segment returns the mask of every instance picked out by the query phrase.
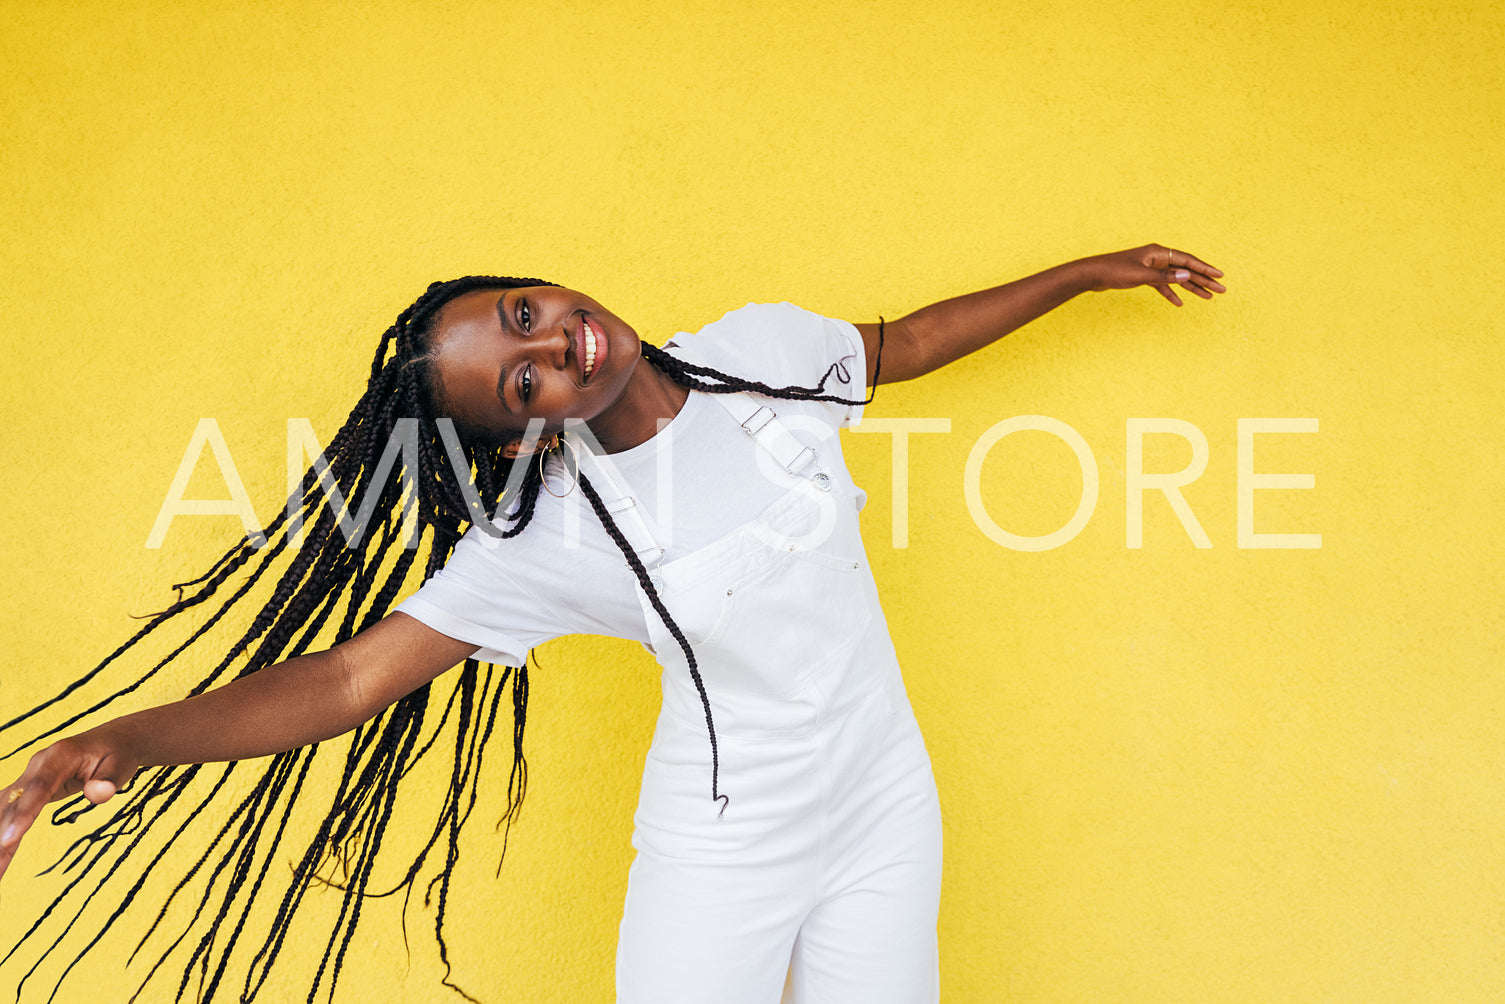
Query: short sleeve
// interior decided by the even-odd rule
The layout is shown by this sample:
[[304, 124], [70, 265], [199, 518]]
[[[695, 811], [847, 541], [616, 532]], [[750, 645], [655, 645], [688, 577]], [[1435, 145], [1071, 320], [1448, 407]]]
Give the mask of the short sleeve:
[[852, 403], [846, 407], [840, 426], [853, 426], [860, 423], [867, 395], [866, 374], [866, 348], [860, 333], [852, 322], [831, 318], [822, 318], [828, 329], [828, 338], [834, 351], [841, 353], [840, 358], [847, 368], [848, 378], [845, 387], [852, 392]]
[[521, 665], [530, 649], [573, 630], [551, 614], [555, 607], [541, 602], [497, 559], [496, 541], [473, 528], [462, 539], [444, 566], [396, 609], [444, 635], [479, 646], [475, 658], [503, 665]]
[[731, 312], [693, 334], [680, 333], [664, 347], [688, 360], [773, 387], [816, 387], [824, 378], [823, 393], [842, 400], [822, 403], [833, 426], [849, 426], [860, 421], [866, 390], [866, 358], [861, 335], [851, 323], [813, 313], [786, 302], [777, 304], [750, 304]]

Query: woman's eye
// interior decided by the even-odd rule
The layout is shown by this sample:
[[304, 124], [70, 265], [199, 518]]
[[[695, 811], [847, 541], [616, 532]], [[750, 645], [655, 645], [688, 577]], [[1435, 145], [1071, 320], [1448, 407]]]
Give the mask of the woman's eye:
[[520, 378], [520, 392], [521, 400], [525, 403], [529, 402], [531, 398], [532, 386], [532, 376], [530, 370], [524, 369]]
[[526, 301], [519, 301], [518, 312], [519, 322], [525, 331], [530, 330], [531, 326], [531, 311]]

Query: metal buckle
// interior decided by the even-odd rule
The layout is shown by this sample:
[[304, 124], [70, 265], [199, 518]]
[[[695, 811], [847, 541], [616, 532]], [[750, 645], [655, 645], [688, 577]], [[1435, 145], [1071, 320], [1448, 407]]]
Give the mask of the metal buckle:
[[759, 432], [776, 416], [774, 410], [762, 405], [754, 414], [741, 423], [742, 428], [750, 435], [754, 436]]
[[810, 447], [805, 447], [785, 468], [786, 472], [792, 475], [796, 474], [814, 460], [816, 456], [815, 450]]

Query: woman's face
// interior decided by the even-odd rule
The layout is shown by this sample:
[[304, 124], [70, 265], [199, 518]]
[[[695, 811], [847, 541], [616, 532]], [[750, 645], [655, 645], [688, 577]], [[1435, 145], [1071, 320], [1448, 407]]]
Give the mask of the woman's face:
[[566, 419], [592, 420], [620, 398], [640, 357], [640, 342], [634, 330], [589, 297], [561, 287], [539, 286], [514, 289], [476, 290], [458, 297], [442, 307], [434, 323], [434, 364], [445, 409], [457, 420], [491, 433], [499, 443], [520, 437], [530, 419], [543, 418], [545, 438], [561, 430]]

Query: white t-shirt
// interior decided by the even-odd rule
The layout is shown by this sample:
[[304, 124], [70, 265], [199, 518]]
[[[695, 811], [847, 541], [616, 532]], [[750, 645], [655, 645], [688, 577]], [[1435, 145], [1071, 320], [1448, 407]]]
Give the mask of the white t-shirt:
[[[630, 568], [578, 489], [560, 499], [541, 491], [531, 524], [516, 537], [502, 540], [473, 528], [462, 538], [445, 567], [396, 608], [446, 636], [478, 645], [478, 659], [518, 666], [533, 646], [569, 633], [600, 634], [648, 642], [648, 630]], [[691, 552], [751, 521], [788, 489], [768, 472], [771, 462], [717, 400], [693, 391], [679, 413], [651, 441], [609, 457], [622, 481], [635, 498], [668, 562]], [[774, 387], [812, 387], [830, 370], [824, 392], [854, 403], [767, 400], [793, 435], [817, 449], [833, 475], [846, 482], [859, 506], [866, 497], [848, 479], [835, 430], [860, 420], [865, 389], [865, 353], [856, 327], [785, 303], [743, 306], [693, 334], [677, 334], [665, 348], [685, 360]], [[550, 472], [547, 482], [558, 491], [568, 487], [568, 480]]]

